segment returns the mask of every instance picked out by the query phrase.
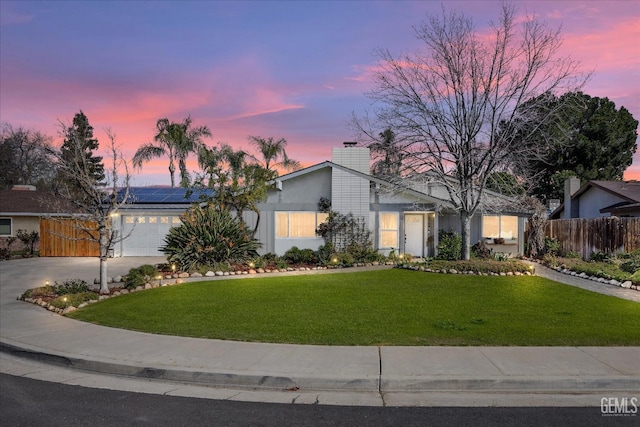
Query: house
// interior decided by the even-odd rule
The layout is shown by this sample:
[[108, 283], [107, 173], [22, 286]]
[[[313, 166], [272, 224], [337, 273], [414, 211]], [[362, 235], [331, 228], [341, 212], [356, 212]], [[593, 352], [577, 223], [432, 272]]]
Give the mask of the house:
[[565, 181], [564, 202], [550, 214], [550, 219], [592, 218], [613, 216], [622, 217], [640, 217], [640, 182], [634, 181], [601, 181], [597, 180], [589, 181], [581, 187], [579, 178], [571, 177]]
[[[8, 238], [16, 236], [18, 230], [24, 230], [28, 233], [36, 231], [40, 234], [40, 218], [47, 217], [65, 215], [69, 213], [72, 209], [68, 204], [55, 197], [52, 193], [37, 191], [36, 187], [31, 185], [16, 185], [10, 190], [0, 190], [0, 239], [4, 248]], [[39, 244], [36, 244], [35, 250], [39, 250]]]
[[[361, 217], [371, 231], [373, 247], [382, 253], [409, 253], [414, 256], [435, 256], [438, 243], [438, 230], [455, 230], [460, 233], [460, 222], [443, 186], [429, 184], [419, 188], [404, 188], [370, 175], [370, 154], [368, 148], [356, 147], [346, 142], [344, 147], [333, 148], [332, 159], [277, 178], [269, 190], [265, 201], [258, 204], [260, 219], [254, 212], [245, 212], [242, 217], [249, 226], [254, 227], [258, 221], [256, 237], [262, 244], [260, 252], [282, 255], [292, 247], [318, 249], [325, 241], [315, 234], [318, 227], [328, 216], [318, 208], [321, 198], [330, 199], [332, 211]], [[185, 198], [185, 188], [130, 188], [131, 202], [121, 208], [113, 217], [115, 229], [124, 236], [130, 235], [114, 247], [114, 256], [149, 256], [162, 254], [159, 250], [170, 227], [180, 224], [180, 216], [191, 204], [200, 201], [198, 193]], [[471, 226], [471, 243], [486, 238], [495, 251], [523, 254], [526, 213], [515, 211], [473, 216]], [[494, 245], [494, 239], [501, 238], [505, 241]]]
[[[316, 249], [325, 242], [315, 232], [318, 226], [326, 217], [326, 213], [320, 212], [318, 205], [321, 198], [330, 199], [332, 211], [362, 217], [372, 233], [372, 243], [375, 249], [387, 255], [392, 250], [396, 253], [408, 253], [414, 256], [435, 256], [438, 243], [438, 230], [454, 230], [460, 233], [461, 226], [459, 216], [454, 210], [444, 186], [432, 182], [421, 187], [404, 188], [370, 175], [370, 154], [368, 148], [357, 147], [350, 143], [345, 143], [345, 147], [333, 148], [332, 161], [328, 161], [279, 177], [270, 191], [265, 202], [258, 205], [261, 216], [256, 236], [263, 244], [262, 253], [270, 252], [281, 255], [292, 247]], [[486, 239], [495, 251], [521, 255], [524, 251], [524, 231], [527, 214], [520, 211], [477, 214], [471, 220], [471, 243]], [[252, 223], [252, 214], [245, 214], [246, 223]], [[495, 245], [493, 238], [501, 240]]]

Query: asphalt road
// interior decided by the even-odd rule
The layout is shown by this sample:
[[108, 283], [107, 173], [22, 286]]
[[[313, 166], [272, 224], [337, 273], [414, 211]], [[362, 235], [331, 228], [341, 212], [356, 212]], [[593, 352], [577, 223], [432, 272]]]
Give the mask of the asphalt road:
[[606, 425], [638, 425], [639, 417], [603, 417], [599, 408], [486, 408], [357, 407], [254, 403], [178, 397], [79, 387], [0, 374], [0, 425], [5, 426], [93, 426], [322, 426], [475, 426], [577, 426]]

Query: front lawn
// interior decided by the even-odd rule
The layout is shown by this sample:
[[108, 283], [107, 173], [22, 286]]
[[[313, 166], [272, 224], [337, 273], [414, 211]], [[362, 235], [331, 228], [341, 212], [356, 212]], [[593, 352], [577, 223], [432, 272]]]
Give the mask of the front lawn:
[[417, 345], [581, 346], [619, 346], [640, 345], [640, 304], [575, 288], [534, 276], [503, 277], [436, 274], [394, 269], [382, 271], [199, 282], [138, 292], [106, 300], [71, 313], [70, 317], [109, 326], [153, 333], [231, 340], [330, 345]]

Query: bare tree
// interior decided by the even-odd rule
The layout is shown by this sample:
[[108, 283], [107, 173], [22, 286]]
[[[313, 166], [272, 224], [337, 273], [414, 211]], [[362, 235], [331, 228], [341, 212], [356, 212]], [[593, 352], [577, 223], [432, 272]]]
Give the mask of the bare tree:
[[[446, 188], [454, 208], [460, 214], [463, 243], [462, 257], [467, 260], [470, 255], [470, 221], [475, 212], [482, 207], [487, 180], [494, 171], [509, 170], [509, 160], [534, 155], [538, 147], [526, 143], [529, 136], [503, 123], [519, 123], [517, 116], [527, 117], [535, 106], [524, 104], [541, 94], [574, 90], [586, 81], [586, 77], [578, 72], [579, 63], [557, 54], [561, 45], [560, 30], [550, 29], [534, 16], [517, 17], [513, 4], [501, 3], [499, 21], [492, 23], [490, 33], [482, 33], [475, 30], [472, 20], [461, 13], [443, 11], [441, 16], [431, 16], [421, 25], [415, 28], [416, 35], [424, 44], [425, 51], [395, 58], [388, 50], [377, 50], [381, 62], [379, 71], [375, 74], [376, 88], [366, 95], [381, 105], [371, 116], [355, 117], [353, 122], [361, 141], [376, 141], [374, 129], [391, 128], [396, 134], [396, 141], [404, 148], [402, 181], [406, 184], [407, 177], [428, 171], [430, 179]], [[537, 117], [542, 123], [550, 117]]]
[[107, 281], [107, 264], [110, 253], [115, 244], [125, 239], [129, 235], [119, 235], [112, 222], [112, 216], [125, 204], [129, 202], [129, 173], [127, 163], [117, 149], [115, 136], [109, 129], [105, 130], [110, 143], [110, 153], [111, 165], [105, 169], [105, 179], [101, 182], [96, 181], [95, 164], [87, 157], [82, 138], [76, 134], [68, 132], [68, 127], [61, 123], [61, 136], [65, 137], [66, 151], [64, 157], [61, 151], [51, 151], [58, 161], [59, 167], [65, 176], [74, 176], [73, 181], [59, 188], [57, 194], [66, 204], [73, 206], [76, 212], [72, 219], [73, 227], [80, 231], [81, 239], [97, 243], [99, 247], [100, 269], [100, 293], [109, 293]]
[[49, 149], [52, 145], [52, 138], [39, 132], [21, 127], [15, 128], [10, 123], [3, 123], [0, 132], [0, 186], [9, 188], [17, 184], [23, 184], [36, 185], [40, 190], [45, 190], [53, 186], [55, 175], [56, 166], [49, 153]]

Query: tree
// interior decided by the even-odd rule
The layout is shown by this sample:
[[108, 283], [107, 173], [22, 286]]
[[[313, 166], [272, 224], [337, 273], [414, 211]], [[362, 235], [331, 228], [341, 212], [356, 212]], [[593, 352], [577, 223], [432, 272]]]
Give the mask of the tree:
[[77, 190], [82, 194], [82, 186], [84, 183], [76, 182], [80, 179], [89, 178], [97, 185], [102, 185], [105, 178], [104, 167], [102, 163], [102, 157], [93, 155], [94, 150], [97, 150], [99, 146], [98, 140], [93, 137], [93, 128], [89, 123], [88, 119], [85, 114], [81, 111], [75, 115], [72, 124], [63, 133], [64, 141], [60, 150], [61, 159], [65, 164], [76, 163], [80, 164], [87, 175], [81, 178], [72, 173], [64, 173], [69, 171], [64, 168], [61, 169], [62, 173], [62, 179], [69, 185], [76, 184]]
[[[129, 202], [129, 176], [127, 163], [116, 149], [116, 137], [110, 130], [106, 130], [110, 143], [110, 150], [112, 162], [110, 169], [105, 173], [101, 156], [99, 164], [91, 160], [97, 158], [89, 154], [98, 147], [98, 141], [91, 135], [92, 145], [87, 144], [88, 133], [79, 131], [75, 126], [66, 127], [61, 123], [61, 134], [65, 142], [59, 151], [52, 150], [51, 153], [58, 161], [59, 168], [63, 176], [74, 178], [63, 182], [56, 192], [61, 199], [74, 207], [76, 211], [73, 216], [73, 226], [82, 231], [87, 241], [96, 242], [99, 246], [100, 270], [100, 293], [109, 293], [107, 281], [107, 269], [108, 257], [115, 244], [129, 237], [120, 235], [113, 228], [111, 215], [118, 211], [121, 206]], [[125, 172], [121, 177], [120, 171]]]
[[155, 144], [151, 143], [144, 144], [136, 151], [132, 162], [135, 167], [141, 168], [143, 163], [150, 161], [154, 158], [161, 157], [165, 155], [169, 157], [169, 169], [171, 181], [171, 187], [175, 187], [175, 175], [176, 167], [175, 163], [177, 160], [181, 178], [180, 187], [188, 187], [190, 182], [190, 177], [186, 167], [186, 160], [191, 153], [197, 153], [200, 147], [204, 145], [202, 138], [212, 136], [211, 132], [207, 126], [192, 127], [192, 120], [189, 115], [182, 123], [171, 122], [166, 118], [159, 119], [156, 124], [157, 133], [154, 138]]
[[493, 172], [505, 169], [515, 152], [523, 157], [525, 149], [533, 156], [532, 145], [524, 142], [514, 128], [498, 132], [500, 123], [513, 121], [518, 115], [527, 115], [529, 111], [521, 108], [525, 101], [546, 92], [554, 92], [578, 85], [584, 81], [577, 69], [578, 64], [569, 58], [557, 56], [561, 41], [558, 30], [549, 29], [535, 17], [516, 18], [514, 5], [501, 3], [499, 21], [492, 23], [490, 34], [475, 32], [472, 20], [461, 13], [443, 11], [441, 16], [432, 16], [415, 29], [417, 38], [423, 42], [425, 51], [395, 58], [388, 50], [377, 50], [382, 63], [375, 75], [376, 87], [367, 95], [379, 104], [372, 117], [354, 118], [354, 124], [364, 141], [375, 141], [373, 129], [392, 128], [396, 134], [396, 138], [405, 148], [403, 170], [412, 173], [429, 171], [431, 179], [447, 189], [451, 202], [461, 218], [462, 258], [470, 259], [470, 220], [477, 210], [487, 208], [483, 204], [487, 180]]
[[9, 189], [15, 185], [34, 185], [41, 190], [48, 190], [53, 187], [56, 170], [56, 165], [49, 153], [52, 145], [52, 138], [36, 131], [22, 128], [15, 128], [8, 123], [4, 123], [1, 130], [0, 141], [0, 186]]
[[250, 143], [256, 147], [261, 155], [261, 160], [254, 156], [251, 156], [267, 170], [282, 169], [286, 171], [294, 171], [300, 169], [300, 164], [299, 162], [288, 157], [285, 148], [288, 142], [283, 138], [274, 141], [273, 137], [265, 138], [258, 136], [249, 136]]
[[[543, 157], [535, 157], [517, 163], [526, 167], [519, 174], [534, 176], [536, 185], [531, 193], [542, 200], [563, 198], [564, 179], [574, 174], [584, 182], [590, 180], [622, 180], [625, 169], [631, 164], [636, 148], [638, 122], [623, 106], [618, 110], [613, 102], [606, 98], [592, 97], [581, 92], [570, 92], [558, 97], [551, 94], [544, 94], [526, 103], [527, 109], [530, 105], [536, 110], [527, 123], [518, 126], [520, 133], [530, 133], [531, 137], [527, 138], [530, 144], [548, 147]], [[553, 119], [542, 123], [535, 120], [538, 116], [548, 116], [552, 114]]]
[[236, 212], [242, 222], [242, 212], [253, 211], [257, 216], [254, 232], [258, 229], [260, 214], [257, 204], [266, 198], [267, 186], [268, 182], [278, 176], [277, 171], [267, 169], [242, 150], [235, 150], [227, 144], [222, 144], [218, 147], [201, 147], [198, 156], [199, 165], [202, 171], [195, 183], [195, 188], [207, 188], [212, 190], [210, 202], [215, 204], [218, 208]]
[[395, 140], [396, 134], [389, 128], [379, 134], [379, 140], [371, 143], [368, 145], [372, 153], [379, 158], [372, 164], [372, 175], [387, 179], [400, 176], [403, 157], [402, 149]]

